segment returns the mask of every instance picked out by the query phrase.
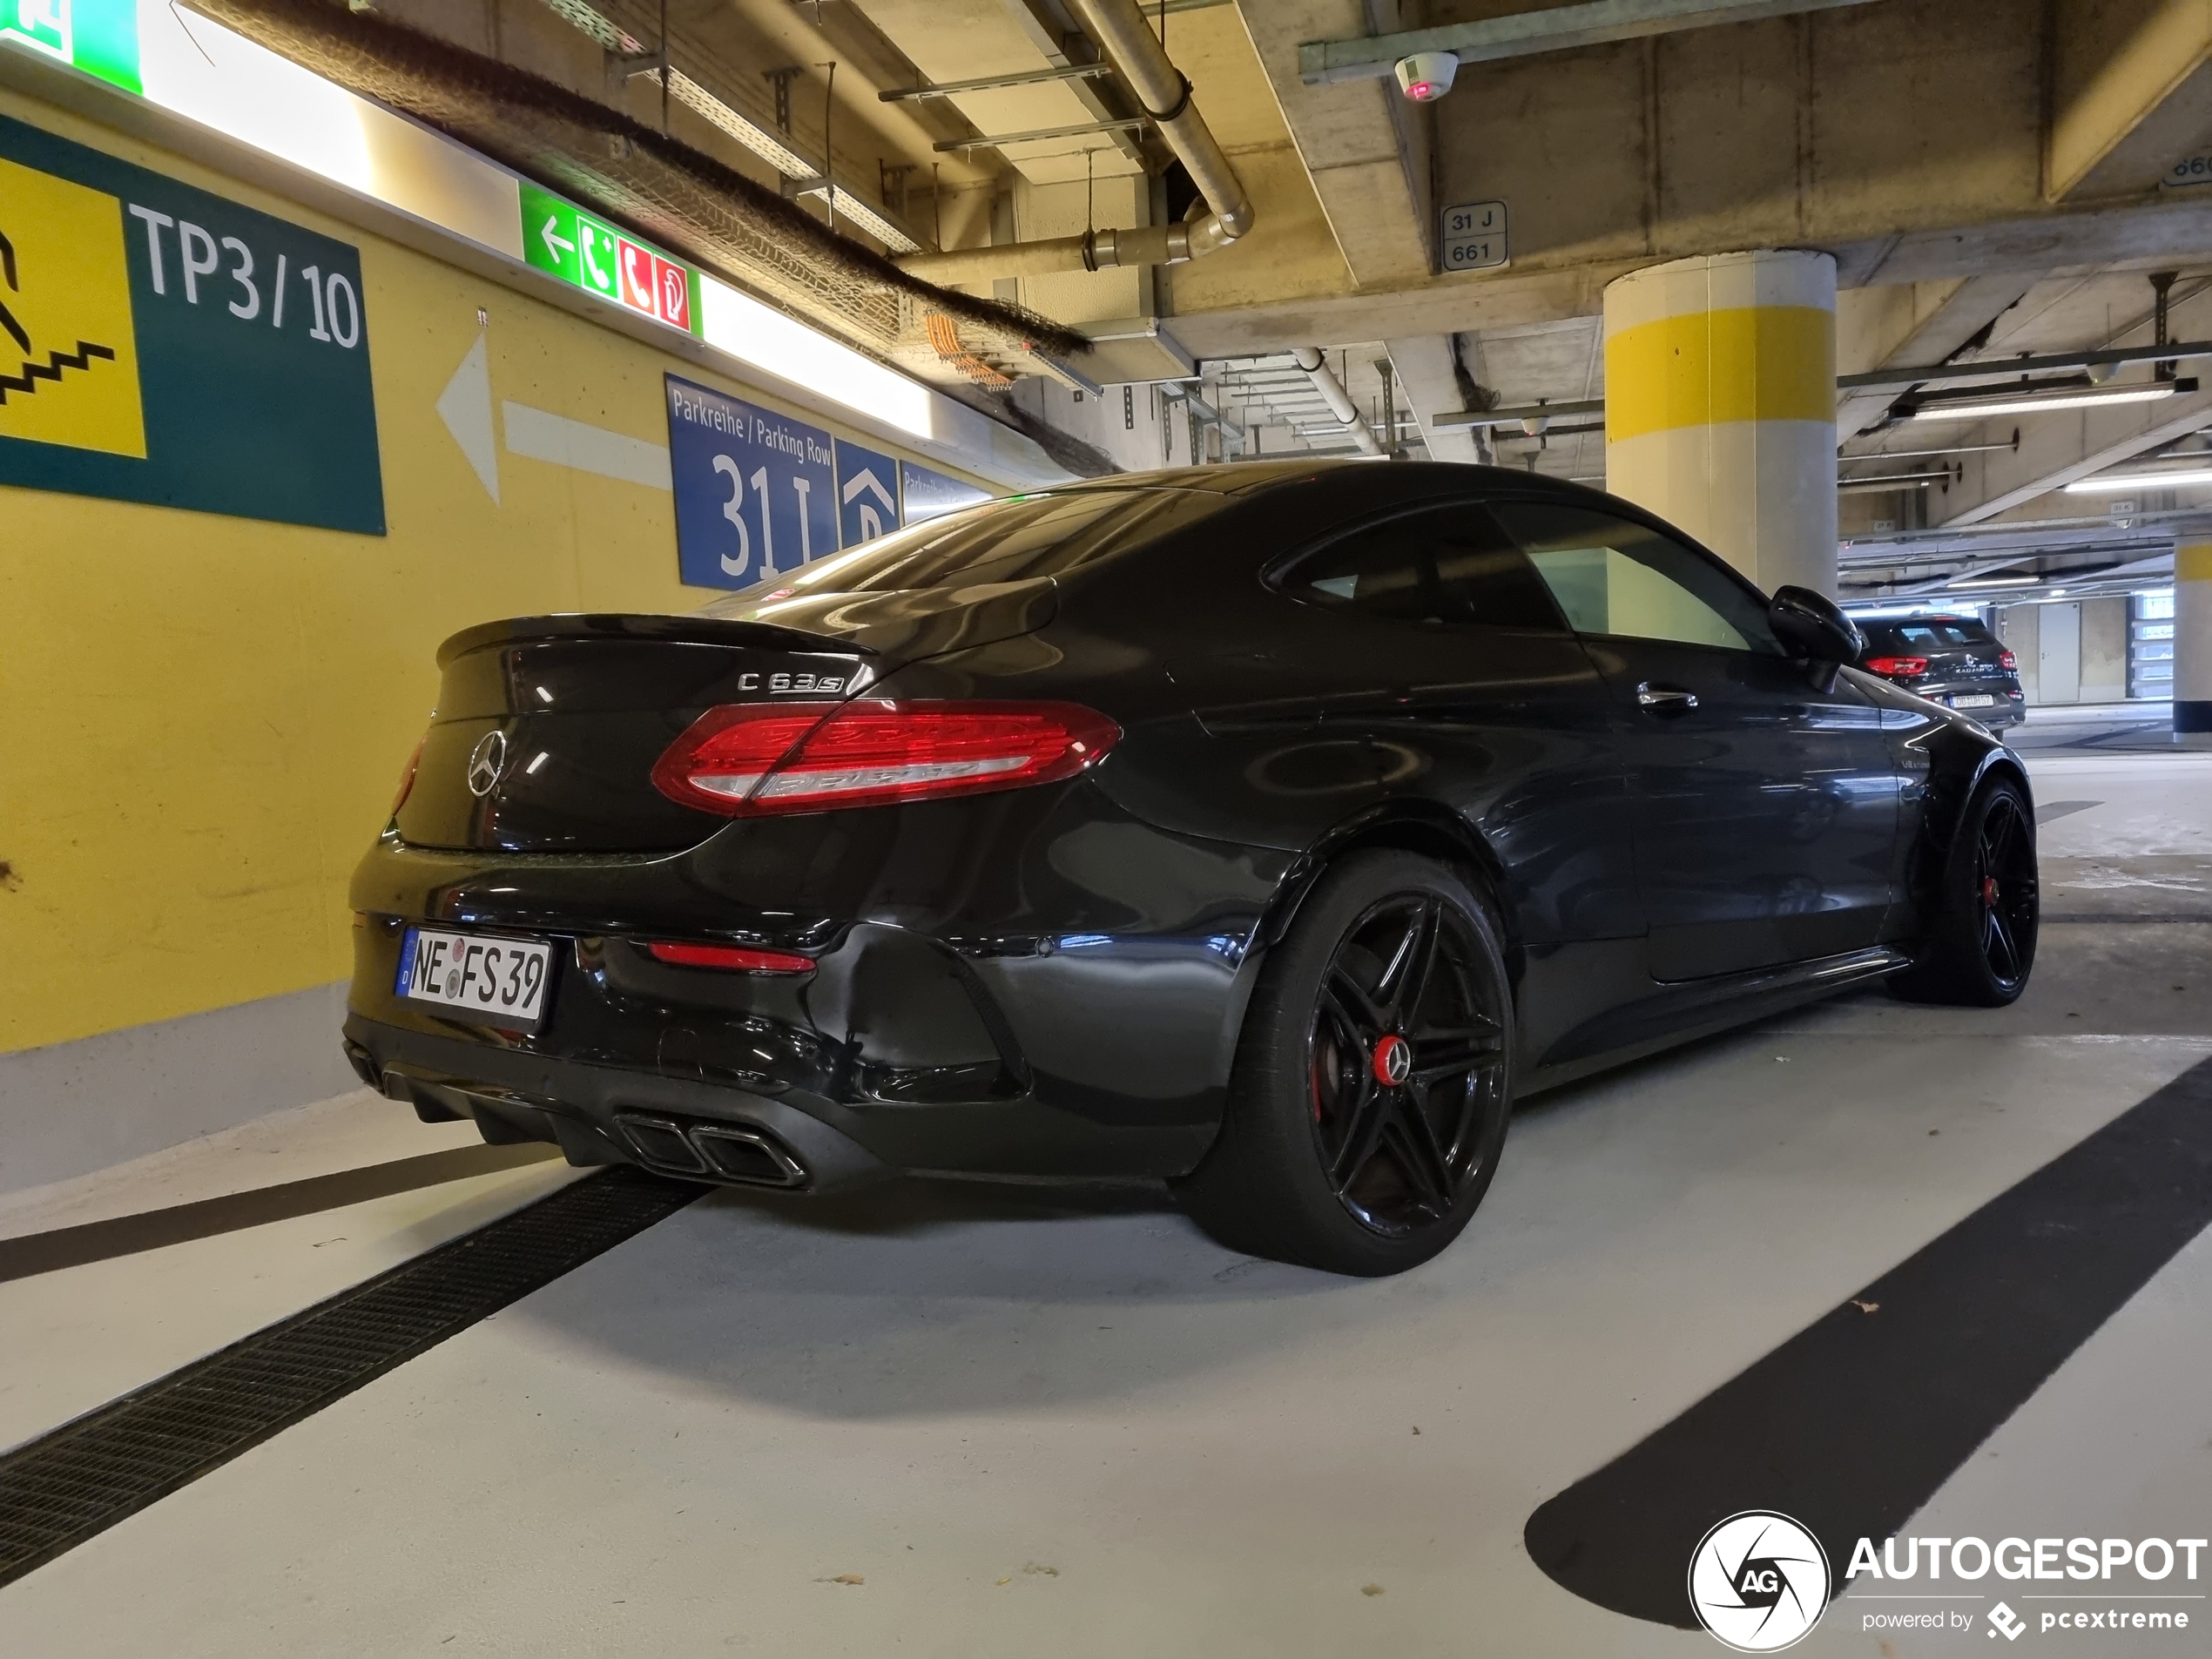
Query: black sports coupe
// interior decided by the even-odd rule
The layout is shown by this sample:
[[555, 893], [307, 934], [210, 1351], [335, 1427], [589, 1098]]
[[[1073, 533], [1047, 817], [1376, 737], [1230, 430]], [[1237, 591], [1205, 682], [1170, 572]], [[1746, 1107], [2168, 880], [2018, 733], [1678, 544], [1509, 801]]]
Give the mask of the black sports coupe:
[[1202, 1224], [1237, 1247], [1352, 1274], [1387, 1274], [1426, 1259], [1463, 1227], [1495, 1172], [1514, 1097], [1877, 978], [1915, 998], [1996, 1006], [2023, 989], [2038, 927], [2033, 807], [2021, 761], [1982, 728], [1853, 667], [1865, 642], [1829, 600], [1798, 588], [1768, 597], [1668, 524], [1602, 493], [1499, 469], [1305, 461], [1131, 475], [988, 502], [894, 533], [688, 615], [559, 615], [479, 625], [445, 643], [439, 707], [353, 888], [358, 959], [344, 1041], [362, 1078], [434, 1120], [472, 1116], [488, 1139], [553, 1141], [577, 1163], [628, 1162], [693, 1179], [821, 1190], [889, 1171], [1167, 1178]]

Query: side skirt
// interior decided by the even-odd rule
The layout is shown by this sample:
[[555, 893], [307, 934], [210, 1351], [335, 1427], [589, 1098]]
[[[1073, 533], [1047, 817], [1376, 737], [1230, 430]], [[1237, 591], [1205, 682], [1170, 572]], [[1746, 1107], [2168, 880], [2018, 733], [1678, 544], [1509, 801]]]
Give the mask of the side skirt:
[[1655, 986], [1653, 995], [1584, 1022], [1563, 1035], [1518, 1082], [1517, 1094], [1526, 1096], [1885, 976], [1911, 965], [1911, 954], [1893, 947], [1881, 946], [1808, 961], [1784, 964], [1692, 981]]

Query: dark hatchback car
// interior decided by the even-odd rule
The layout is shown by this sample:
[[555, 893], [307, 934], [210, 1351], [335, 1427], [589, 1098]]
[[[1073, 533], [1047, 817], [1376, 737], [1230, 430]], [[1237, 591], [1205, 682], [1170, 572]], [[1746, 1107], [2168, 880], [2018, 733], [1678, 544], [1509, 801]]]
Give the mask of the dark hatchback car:
[[1931, 615], [1894, 619], [1862, 619], [1859, 624], [1867, 644], [1858, 665], [1920, 697], [1964, 712], [1993, 730], [2024, 722], [2027, 711], [2014, 656], [1978, 618]]
[[1427, 1258], [1460, 1230], [1496, 1170], [1512, 1099], [1803, 1001], [1877, 980], [1922, 998], [1994, 1006], [2018, 995], [2031, 969], [2038, 914], [2033, 813], [2022, 765], [1984, 730], [1852, 666], [1864, 642], [1829, 601], [1800, 589], [1768, 597], [1666, 524], [1603, 494], [1500, 469], [1305, 462], [1130, 475], [984, 504], [873, 542], [691, 615], [562, 615], [484, 624], [446, 642], [440, 702], [388, 824], [354, 877], [357, 959], [345, 1045], [361, 1076], [431, 1119], [472, 1116], [489, 1139], [555, 1141], [577, 1163], [632, 1162], [673, 1176], [819, 1190], [891, 1171], [1166, 1177], [1216, 1235], [1244, 1249], [1352, 1273], [1393, 1272]]

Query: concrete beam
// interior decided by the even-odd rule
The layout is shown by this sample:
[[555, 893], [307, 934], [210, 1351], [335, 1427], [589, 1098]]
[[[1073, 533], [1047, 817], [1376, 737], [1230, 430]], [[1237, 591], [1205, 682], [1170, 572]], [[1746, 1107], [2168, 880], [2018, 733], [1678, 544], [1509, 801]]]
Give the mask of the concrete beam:
[[[1489, 333], [1597, 316], [1607, 281], [1653, 261], [1647, 253], [1581, 260], [1532, 260], [1496, 275], [1435, 277], [1359, 294], [1297, 297], [1185, 313], [1174, 319], [1177, 334], [1202, 358], [1260, 354], [1305, 341], [1329, 345], [1456, 331]], [[1837, 253], [1840, 287], [1964, 279], [2006, 271], [2049, 277], [2131, 269], [2153, 270], [2212, 260], [2212, 189], [2199, 196], [1887, 237], [1876, 243], [1830, 240], [1811, 234], [1798, 243]]]
[[1869, 3], [1865, 0], [1582, 0], [1578, 3], [1518, 11], [1482, 21], [1362, 37], [1308, 41], [1298, 47], [1301, 79], [1313, 86], [1389, 77], [1397, 61], [1419, 53], [1450, 53], [1462, 64], [1487, 62], [1614, 43], [1730, 23], [1749, 22]]
[[2125, 407], [2107, 411], [2080, 410], [2079, 421], [2049, 415], [2022, 424], [2023, 440], [2018, 455], [1986, 458], [1978, 470], [1985, 487], [1996, 486], [1984, 499], [1943, 521], [1944, 529], [1985, 523], [2047, 494], [2194, 432], [2212, 427], [2212, 393], [2201, 393], [2155, 402], [2156, 418], [2130, 414]]
[[[1299, 42], [1319, 36], [1365, 32], [1370, 22], [1365, 0], [1238, 0], [1238, 10], [1341, 253], [1359, 287], [1394, 287], [1426, 280], [1432, 272], [1429, 115], [1379, 81], [1325, 89], [1306, 86], [1298, 74]], [[1376, 0], [1387, 22], [1394, 22], [1401, 0]], [[1374, 339], [1372, 327], [1355, 338]]]
[[2200, 78], [2212, 56], [2212, 7], [2203, 0], [2079, 0], [2055, 8], [2051, 75], [2053, 106], [2047, 148], [2046, 194], [2055, 203], [2083, 186], [2188, 84]]
[[[1839, 334], [1859, 337], [1839, 339], [1839, 367], [1848, 373], [1910, 364], [1944, 363], [2026, 293], [2035, 280], [2033, 274], [2005, 273], [1856, 292], [1871, 297], [1855, 305], [1838, 303]], [[1892, 388], [1848, 393], [1838, 399], [1837, 437], [1839, 445], [1876, 424], [1897, 395]]]
[[1389, 339], [1383, 343], [1433, 460], [1474, 463], [1478, 458], [1476, 441], [1469, 427], [1438, 425], [1435, 417], [1460, 409], [1462, 400], [1453, 344], [1449, 334]]

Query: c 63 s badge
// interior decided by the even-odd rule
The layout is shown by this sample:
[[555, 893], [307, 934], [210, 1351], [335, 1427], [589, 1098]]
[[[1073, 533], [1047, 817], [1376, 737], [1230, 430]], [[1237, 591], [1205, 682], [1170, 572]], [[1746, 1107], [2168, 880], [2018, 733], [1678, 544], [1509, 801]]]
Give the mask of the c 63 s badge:
[[1691, 1606], [1703, 1628], [1727, 1646], [1743, 1652], [1770, 1653], [1791, 1647], [1811, 1631], [1827, 1605], [1831, 1581], [1825, 1551], [1807, 1528], [1788, 1517], [1770, 1512], [1746, 1511], [1729, 1517], [1709, 1530], [1693, 1553], [1687, 1582]]

